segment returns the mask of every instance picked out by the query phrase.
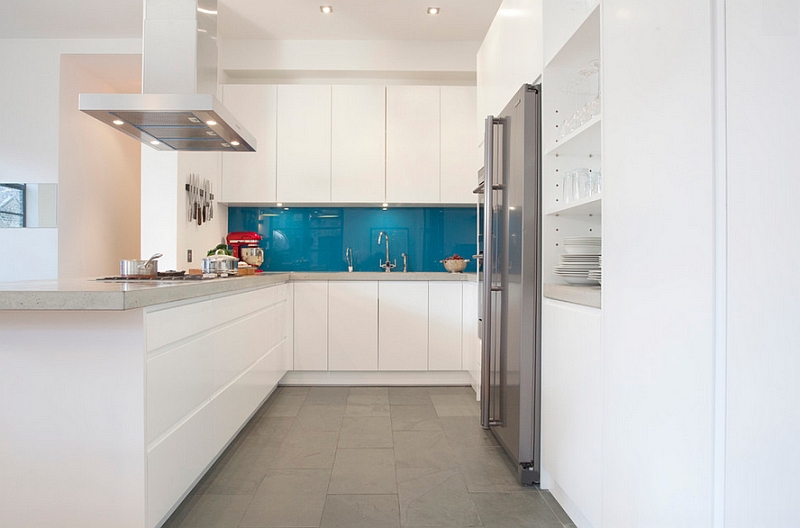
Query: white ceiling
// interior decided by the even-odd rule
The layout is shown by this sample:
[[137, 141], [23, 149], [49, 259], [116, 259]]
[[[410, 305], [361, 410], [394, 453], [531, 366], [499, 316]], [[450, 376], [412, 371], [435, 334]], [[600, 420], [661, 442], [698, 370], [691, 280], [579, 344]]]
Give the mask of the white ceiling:
[[[219, 0], [219, 30], [220, 37], [234, 39], [309, 40], [421, 40], [482, 41], [502, 0]], [[142, 31], [142, 0], [0, 0], [0, 38], [140, 38]], [[318, 7], [324, 4], [334, 6], [332, 15], [323, 15]], [[428, 6], [441, 7], [441, 14], [434, 16], [426, 15]]]

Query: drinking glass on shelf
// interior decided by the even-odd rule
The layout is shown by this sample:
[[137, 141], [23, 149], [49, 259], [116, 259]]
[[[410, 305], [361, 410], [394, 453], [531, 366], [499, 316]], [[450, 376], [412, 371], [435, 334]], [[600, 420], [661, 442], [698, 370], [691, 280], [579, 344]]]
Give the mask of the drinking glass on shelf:
[[590, 181], [589, 170], [586, 168], [578, 168], [573, 171], [574, 183], [573, 182], [574, 191], [573, 195], [576, 200], [588, 197], [590, 194]]
[[589, 173], [589, 195], [596, 195], [601, 194], [602, 190], [602, 176], [600, 171], [593, 171]]
[[562, 183], [563, 203], [567, 204], [572, 202], [575, 200], [574, 193], [574, 171], [572, 171], [563, 175]]

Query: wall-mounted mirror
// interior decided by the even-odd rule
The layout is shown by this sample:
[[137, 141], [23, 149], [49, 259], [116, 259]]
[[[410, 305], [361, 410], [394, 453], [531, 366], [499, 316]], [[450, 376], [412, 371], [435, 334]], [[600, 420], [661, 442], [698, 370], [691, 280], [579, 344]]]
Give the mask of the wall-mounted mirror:
[[57, 224], [57, 184], [7, 183], [0, 183], [0, 228], [55, 228]]

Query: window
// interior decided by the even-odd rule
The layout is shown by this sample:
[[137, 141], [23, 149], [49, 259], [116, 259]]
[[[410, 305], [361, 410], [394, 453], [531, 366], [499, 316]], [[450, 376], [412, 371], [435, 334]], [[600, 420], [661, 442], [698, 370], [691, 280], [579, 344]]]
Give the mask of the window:
[[26, 184], [1, 183], [0, 186], [0, 228], [5, 227], [26, 227], [25, 198]]

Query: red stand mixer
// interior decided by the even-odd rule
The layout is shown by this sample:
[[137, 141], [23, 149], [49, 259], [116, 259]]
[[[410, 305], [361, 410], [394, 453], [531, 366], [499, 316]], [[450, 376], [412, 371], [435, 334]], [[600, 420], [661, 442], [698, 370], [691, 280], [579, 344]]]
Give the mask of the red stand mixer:
[[[260, 234], [253, 232], [232, 232], [227, 235], [226, 240], [227, 244], [232, 248], [233, 256], [246, 263], [257, 268], [264, 262], [264, 254], [263, 249], [259, 247], [259, 243], [262, 238]], [[261, 270], [256, 270], [256, 272], [261, 272]]]

